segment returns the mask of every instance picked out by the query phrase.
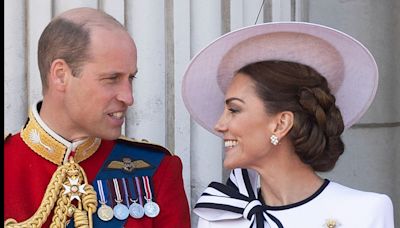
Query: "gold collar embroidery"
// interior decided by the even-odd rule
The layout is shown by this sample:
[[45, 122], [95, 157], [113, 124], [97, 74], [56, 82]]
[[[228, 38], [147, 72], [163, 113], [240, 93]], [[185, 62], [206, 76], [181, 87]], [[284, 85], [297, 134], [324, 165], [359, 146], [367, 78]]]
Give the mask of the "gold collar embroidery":
[[21, 136], [24, 142], [35, 152], [44, 158], [58, 165], [60, 165], [68, 161], [71, 150], [75, 150], [74, 161], [78, 163], [88, 158], [99, 148], [101, 142], [100, 138], [90, 137], [80, 141], [72, 143], [67, 141], [48, 128], [40, 118], [36, 110], [37, 105], [34, 105], [29, 113], [28, 121], [25, 127], [21, 131]]

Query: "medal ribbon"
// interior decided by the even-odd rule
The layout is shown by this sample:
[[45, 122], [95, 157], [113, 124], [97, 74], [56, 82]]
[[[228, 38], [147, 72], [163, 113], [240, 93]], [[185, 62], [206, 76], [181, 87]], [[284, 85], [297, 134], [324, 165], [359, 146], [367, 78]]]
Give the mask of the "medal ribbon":
[[114, 207], [116, 204], [115, 199], [114, 201], [115, 189], [113, 186], [112, 180], [111, 179], [107, 179], [109, 180], [106, 180], [106, 184], [109, 192], [108, 196], [109, 200], [109, 206]]
[[147, 200], [151, 201], [152, 199], [152, 193], [149, 180], [148, 176], [142, 176], [143, 181], [144, 185], [145, 192], [146, 196], [146, 200]]
[[143, 205], [143, 198], [142, 189], [140, 181], [140, 178], [139, 177], [135, 177], [135, 181], [138, 193], [138, 196], [140, 204]]
[[121, 202], [123, 201], [121, 195], [119, 187], [118, 180], [115, 178], [113, 178], [114, 187], [115, 191], [115, 196], [116, 194], [117, 199], [116, 201], [120, 203]]
[[137, 199], [136, 192], [133, 181], [133, 178], [128, 178], [127, 181], [128, 179], [128, 184], [130, 196], [130, 199], [133, 201]]
[[97, 180], [97, 185], [100, 198], [100, 203], [102, 203], [106, 204], [107, 202], [105, 198], [105, 195], [103, 187], [102, 180]]
[[129, 195], [126, 182], [125, 178], [122, 178], [123, 187], [125, 195], [125, 199], [128, 207], [130, 206], [129, 199]]

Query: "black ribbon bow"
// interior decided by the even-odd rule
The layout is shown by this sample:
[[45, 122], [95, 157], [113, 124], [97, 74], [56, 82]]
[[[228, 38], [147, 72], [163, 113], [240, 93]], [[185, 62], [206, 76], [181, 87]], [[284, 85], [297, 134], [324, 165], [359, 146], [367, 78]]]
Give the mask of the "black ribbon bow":
[[232, 171], [226, 185], [216, 182], [210, 183], [207, 189], [203, 193], [195, 206], [195, 212], [200, 216], [205, 218], [213, 213], [204, 214], [208, 211], [200, 209], [211, 209], [216, 210], [219, 212], [226, 212], [226, 216], [221, 216], [221, 213], [218, 213], [218, 218], [212, 220], [216, 220], [233, 219], [243, 217], [252, 222], [251, 223], [250, 227], [264, 228], [264, 222], [267, 221], [267, 217], [275, 223], [278, 228], [283, 228], [283, 226], [279, 220], [271, 214], [267, 212], [267, 207], [260, 202], [256, 197], [256, 188], [253, 189], [252, 182], [250, 179], [249, 174], [247, 169], [236, 169]]

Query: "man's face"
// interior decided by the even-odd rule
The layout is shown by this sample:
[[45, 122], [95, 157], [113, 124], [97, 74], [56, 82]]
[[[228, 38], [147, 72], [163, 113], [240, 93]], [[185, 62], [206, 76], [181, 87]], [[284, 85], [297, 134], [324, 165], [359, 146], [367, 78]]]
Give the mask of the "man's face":
[[64, 101], [66, 113], [69, 119], [67, 129], [72, 132], [75, 139], [90, 136], [94, 136], [106, 139], [114, 139], [120, 136], [122, 126], [128, 106], [133, 105], [133, 101], [132, 81], [137, 71], [137, 55], [136, 48], [128, 33], [119, 29], [110, 29], [96, 28], [92, 30], [90, 47], [89, 52], [90, 58], [83, 66], [80, 75], [73, 76], [69, 77], [69, 81], [65, 93]]

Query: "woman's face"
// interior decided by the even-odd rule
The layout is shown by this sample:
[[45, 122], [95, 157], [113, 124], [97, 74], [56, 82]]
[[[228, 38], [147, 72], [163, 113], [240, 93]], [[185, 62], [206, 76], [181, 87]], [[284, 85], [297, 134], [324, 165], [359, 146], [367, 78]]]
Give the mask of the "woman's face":
[[270, 151], [273, 146], [270, 141], [270, 137], [274, 131], [273, 116], [266, 113], [264, 103], [256, 93], [254, 83], [246, 74], [238, 73], [233, 79], [225, 95], [225, 106], [224, 111], [215, 127], [215, 130], [223, 134], [225, 146], [225, 152], [224, 167], [228, 169], [239, 168], [252, 168], [261, 167]]

